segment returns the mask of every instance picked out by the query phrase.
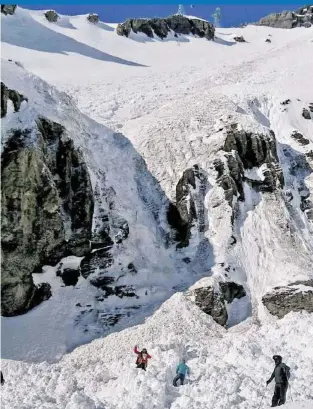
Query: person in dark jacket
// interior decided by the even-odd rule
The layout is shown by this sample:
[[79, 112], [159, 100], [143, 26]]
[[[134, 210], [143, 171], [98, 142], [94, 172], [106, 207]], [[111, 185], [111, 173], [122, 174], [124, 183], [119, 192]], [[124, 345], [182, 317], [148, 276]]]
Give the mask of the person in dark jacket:
[[186, 363], [185, 359], [182, 359], [180, 363], [178, 365], [176, 369], [176, 375], [173, 381], [173, 384], [176, 388], [179, 379], [182, 386], [184, 383], [185, 378], [186, 374], [190, 374], [190, 369], [186, 364]]
[[151, 356], [147, 353], [147, 349], [145, 348], [142, 349], [142, 351], [138, 351], [137, 345], [136, 347], [135, 345], [134, 351], [138, 356], [136, 362], [137, 368], [140, 368], [146, 371], [148, 360], [149, 359], [151, 359]]
[[1, 385], [3, 385], [5, 383], [2, 371], [0, 371], [1, 373]]
[[288, 387], [288, 381], [290, 377], [290, 369], [287, 365], [282, 362], [282, 357], [278, 355], [273, 355], [273, 359], [275, 363], [275, 367], [273, 372], [271, 376], [267, 382], [267, 386], [275, 377], [275, 385], [274, 394], [272, 400], [272, 407], [281, 406], [286, 402], [286, 395]]

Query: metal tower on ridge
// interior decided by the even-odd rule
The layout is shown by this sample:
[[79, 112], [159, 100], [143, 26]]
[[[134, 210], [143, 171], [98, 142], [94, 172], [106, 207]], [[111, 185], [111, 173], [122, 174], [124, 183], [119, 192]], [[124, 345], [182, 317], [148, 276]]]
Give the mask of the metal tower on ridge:
[[184, 6], [180, 4], [178, 7], [178, 10], [177, 14], [182, 15], [186, 14], [185, 13]]
[[218, 6], [215, 10], [215, 11], [212, 15], [212, 16], [214, 20], [214, 24], [217, 28], [218, 27], [220, 26], [221, 16], [221, 10]]

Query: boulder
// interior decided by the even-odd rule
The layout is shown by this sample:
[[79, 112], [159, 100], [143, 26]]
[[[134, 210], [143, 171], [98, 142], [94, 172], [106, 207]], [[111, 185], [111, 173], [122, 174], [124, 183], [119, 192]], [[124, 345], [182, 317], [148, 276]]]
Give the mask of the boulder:
[[310, 110], [306, 108], [303, 108], [302, 115], [305, 119], [311, 119], [311, 117]]
[[50, 11], [46, 11], [45, 14], [46, 19], [50, 22], [57, 22], [59, 18], [59, 15], [53, 10], [48, 10]]
[[261, 298], [263, 303], [271, 314], [277, 316], [278, 318], [282, 318], [290, 312], [295, 312], [306, 311], [312, 314], [313, 310], [313, 280], [306, 281], [300, 281], [290, 284], [286, 286], [276, 287], [270, 292], [266, 294]]
[[215, 283], [211, 281], [211, 285], [197, 286], [186, 293], [187, 297], [191, 300], [204, 312], [212, 317], [219, 325], [225, 326], [228, 319], [228, 315], [226, 305], [228, 303], [232, 303], [235, 298], [239, 299], [247, 295], [242, 285], [232, 282], [223, 282]]
[[87, 20], [91, 23], [96, 24], [99, 22], [99, 15], [97, 14], [92, 13], [87, 16]]
[[17, 5], [1, 5], [1, 13], [3, 13], [5, 15], [13, 15], [15, 12]]
[[243, 36], [235, 36], [234, 39], [236, 42], [246, 42], [246, 41]]
[[299, 132], [297, 131], [293, 131], [291, 135], [292, 138], [296, 140], [299, 144], [303, 145], [307, 145], [310, 144], [310, 141], [306, 138]]
[[246, 296], [246, 292], [243, 286], [231, 281], [226, 281], [224, 282], [219, 282], [219, 284], [220, 288], [225, 300], [229, 304], [233, 302], [235, 298], [240, 299]]
[[130, 19], [118, 25], [115, 32], [119, 35], [128, 37], [131, 32], [138, 33], [144, 33], [150, 38], [156, 36], [162, 39], [166, 38], [171, 31], [177, 37], [180, 35], [190, 35], [190, 34], [205, 38], [209, 40], [214, 40], [214, 26], [210, 23], [206, 21], [193, 18], [188, 18], [182, 15], [177, 14], [166, 18], [140, 19]]
[[57, 271], [57, 276], [60, 276], [65, 286], [75, 286], [77, 283], [79, 279], [80, 273], [80, 269], [78, 268], [65, 268]]

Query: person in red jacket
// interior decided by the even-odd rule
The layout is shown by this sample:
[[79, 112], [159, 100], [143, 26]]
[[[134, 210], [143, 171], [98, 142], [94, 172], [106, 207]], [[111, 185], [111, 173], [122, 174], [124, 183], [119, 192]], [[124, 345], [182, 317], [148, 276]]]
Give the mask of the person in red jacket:
[[151, 359], [151, 356], [147, 353], [147, 349], [145, 348], [142, 349], [142, 351], [138, 351], [138, 349], [137, 344], [134, 349], [134, 351], [137, 355], [137, 359], [136, 362], [137, 368], [140, 368], [146, 371], [147, 363], [148, 363], [148, 359]]

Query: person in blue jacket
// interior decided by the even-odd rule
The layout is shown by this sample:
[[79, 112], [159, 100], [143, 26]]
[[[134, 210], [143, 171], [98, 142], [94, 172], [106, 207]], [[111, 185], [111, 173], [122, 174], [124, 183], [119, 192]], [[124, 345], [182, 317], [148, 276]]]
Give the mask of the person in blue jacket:
[[186, 374], [190, 375], [190, 370], [186, 363], [185, 359], [182, 359], [180, 363], [178, 365], [176, 369], [176, 375], [173, 381], [173, 384], [176, 388], [177, 386], [177, 382], [179, 379], [182, 386], [184, 383], [185, 378]]

